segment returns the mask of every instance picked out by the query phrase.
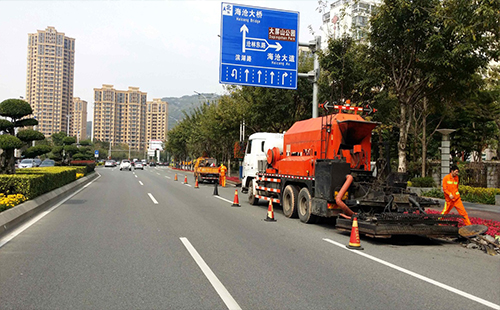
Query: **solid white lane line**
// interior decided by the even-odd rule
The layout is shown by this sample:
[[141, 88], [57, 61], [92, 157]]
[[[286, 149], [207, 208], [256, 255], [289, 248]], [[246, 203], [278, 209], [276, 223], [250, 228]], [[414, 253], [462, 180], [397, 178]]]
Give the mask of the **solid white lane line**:
[[140, 180], [139, 183], [140, 185], [144, 185]]
[[224, 201], [228, 202], [232, 204], [234, 202], [232, 201], [231, 201], [222, 197], [218, 196], [219, 195], [214, 195], [215, 197]]
[[30, 220], [16, 229], [12, 232], [4, 237], [5, 238], [0, 239], [0, 248], [2, 247], [14, 238], [30, 227], [41, 219], [48, 214], [70, 199], [76, 195], [102, 176], [96, 171], [98, 177], [91, 181], [81, 188], [60, 202], [49, 209], [41, 213]]
[[148, 193], [148, 195], [153, 202], [154, 204], [158, 204], [158, 202], [153, 196], [151, 193]]
[[210, 268], [192, 245], [186, 237], [179, 238], [207, 278], [219, 295], [228, 308], [229, 309], [242, 310], [238, 304]]
[[328, 242], [351, 252], [365, 257], [379, 263], [419, 279], [459, 295], [469, 299], [487, 306], [493, 309], [500, 309], [500, 305], [491, 302], [470, 294], [460, 290], [447, 285], [424, 276], [416, 273], [383, 260], [357, 250], [351, 250], [347, 249], [345, 245], [339, 243], [327, 238], [323, 238], [324, 241]]

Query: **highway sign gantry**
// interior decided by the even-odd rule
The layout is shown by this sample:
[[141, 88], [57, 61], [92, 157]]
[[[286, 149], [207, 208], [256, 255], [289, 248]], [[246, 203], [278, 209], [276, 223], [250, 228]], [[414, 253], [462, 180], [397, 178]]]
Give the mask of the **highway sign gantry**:
[[219, 79], [219, 83], [290, 89], [297, 89], [299, 13], [297, 12], [278, 10], [228, 3], [222, 3], [221, 12], [221, 53]]

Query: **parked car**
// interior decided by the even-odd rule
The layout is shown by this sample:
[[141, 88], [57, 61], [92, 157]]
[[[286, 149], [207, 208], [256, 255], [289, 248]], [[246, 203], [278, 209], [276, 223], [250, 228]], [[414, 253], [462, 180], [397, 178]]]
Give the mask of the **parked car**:
[[115, 162], [111, 160], [107, 160], [104, 165], [106, 167], [114, 167], [116, 166]]
[[50, 159], [46, 159], [42, 161], [39, 167], [51, 167], [55, 166], [55, 161]]
[[122, 170], [124, 169], [128, 170], [131, 170], [132, 168], [132, 166], [130, 160], [122, 160], [119, 167], [121, 171]]
[[149, 166], [152, 167], [156, 166], [156, 163], [155, 162], [151, 162], [150, 161]]
[[37, 167], [37, 164], [34, 159], [24, 159], [19, 163], [18, 168], [28, 168]]
[[142, 162], [137, 161], [137, 162], [134, 163], [134, 165], [135, 169], [139, 169], [144, 170], [144, 166], [143, 166]]

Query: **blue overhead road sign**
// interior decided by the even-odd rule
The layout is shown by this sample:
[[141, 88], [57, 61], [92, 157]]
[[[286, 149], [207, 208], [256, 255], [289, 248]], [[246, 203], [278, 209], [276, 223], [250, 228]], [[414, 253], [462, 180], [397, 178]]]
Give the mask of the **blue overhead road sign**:
[[219, 83], [291, 89], [297, 89], [298, 53], [298, 34], [299, 12], [284, 11], [227, 3], [222, 3], [221, 14], [221, 53], [219, 79]]

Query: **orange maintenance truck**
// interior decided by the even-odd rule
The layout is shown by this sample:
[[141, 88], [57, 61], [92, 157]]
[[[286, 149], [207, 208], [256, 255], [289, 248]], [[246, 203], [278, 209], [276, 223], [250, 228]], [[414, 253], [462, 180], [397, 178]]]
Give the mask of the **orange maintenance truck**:
[[298, 217], [304, 223], [314, 223], [320, 217], [337, 217], [336, 227], [350, 232], [352, 225], [352, 217], [356, 213], [360, 233], [375, 237], [389, 237], [393, 235], [457, 235], [459, 222], [446, 215], [426, 214], [425, 208], [434, 205], [439, 206], [438, 201], [417, 196], [406, 189], [407, 175], [400, 173], [392, 173], [383, 159], [378, 161], [376, 172], [372, 170], [371, 151], [371, 142], [372, 130], [379, 124], [362, 118], [362, 113], [374, 111], [369, 107], [355, 107], [347, 105], [339, 105], [329, 106], [325, 103], [322, 108], [333, 108], [333, 113], [325, 116], [296, 122], [283, 136], [282, 146], [268, 149], [265, 163], [252, 165], [259, 168], [255, 173], [252, 182], [243, 185], [248, 191], [250, 202], [256, 204], [260, 199], [281, 205], [286, 217]]
[[195, 161], [194, 172], [194, 178], [198, 180], [198, 182], [209, 182], [213, 183], [218, 182], [219, 178], [219, 173], [218, 168], [216, 163], [216, 159], [207, 157], [200, 157]]

